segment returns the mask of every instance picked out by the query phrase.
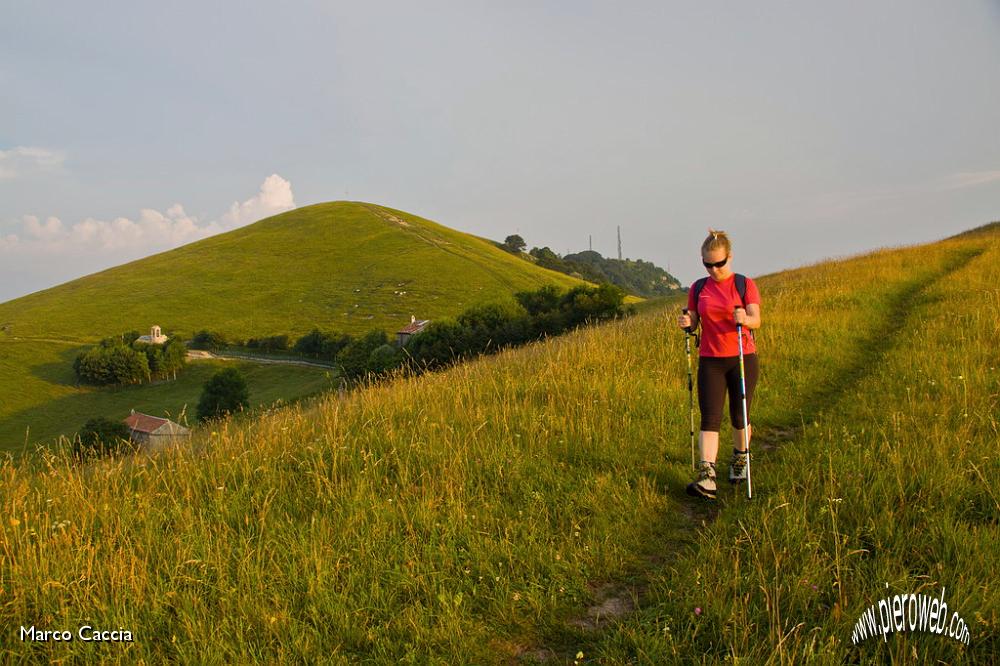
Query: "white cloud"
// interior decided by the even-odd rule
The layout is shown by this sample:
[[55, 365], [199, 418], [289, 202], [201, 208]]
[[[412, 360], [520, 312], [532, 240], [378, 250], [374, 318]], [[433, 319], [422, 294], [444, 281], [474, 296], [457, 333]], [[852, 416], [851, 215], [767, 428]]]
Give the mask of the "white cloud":
[[55, 217], [48, 217], [44, 223], [35, 216], [28, 215], [23, 218], [24, 231], [32, 238], [45, 241], [54, 239], [62, 233], [63, 229], [61, 221]]
[[7, 150], [0, 150], [0, 180], [16, 178], [33, 172], [54, 170], [60, 168], [65, 160], [65, 156], [62, 152], [36, 147], [17, 146]]
[[275, 174], [266, 178], [260, 187], [258, 194], [242, 203], [233, 202], [229, 210], [222, 218], [222, 225], [227, 228], [235, 228], [293, 208], [294, 202], [290, 182]]
[[295, 207], [290, 183], [277, 175], [272, 175], [263, 182], [258, 193], [242, 203], [235, 203], [218, 219], [204, 221], [187, 213], [182, 205], [174, 204], [164, 212], [143, 208], [135, 219], [122, 217], [106, 220], [88, 218], [73, 224], [66, 224], [57, 217], [40, 218], [32, 215], [22, 216], [17, 233], [0, 233], [0, 302], [88, 274], [201, 239], [251, 223], [262, 217], [278, 213]]
[[34, 215], [26, 215], [21, 219], [22, 234], [0, 237], [0, 250], [10, 250], [16, 245], [20, 251], [41, 255], [78, 254], [86, 252], [108, 253], [119, 259], [124, 255], [134, 258], [179, 246], [254, 222], [262, 218], [294, 208], [295, 204], [290, 183], [275, 173], [264, 180], [257, 194], [242, 203], [234, 202], [229, 209], [220, 219], [203, 222], [196, 217], [188, 215], [181, 204], [174, 204], [164, 212], [143, 208], [135, 220], [123, 217], [106, 220], [87, 218], [68, 227], [57, 217], [47, 217], [44, 222]]

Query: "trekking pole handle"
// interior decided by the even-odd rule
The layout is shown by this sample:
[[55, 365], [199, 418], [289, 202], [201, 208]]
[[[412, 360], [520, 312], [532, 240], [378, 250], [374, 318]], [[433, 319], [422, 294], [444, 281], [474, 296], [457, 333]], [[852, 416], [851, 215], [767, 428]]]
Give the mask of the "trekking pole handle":
[[[682, 308], [682, 313], [685, 315], [689, 314], [689, 309], [685, 307], [686, 308]], [[686, 333], [691, 334], [692, 332], [690, 325], [684, 329]]]

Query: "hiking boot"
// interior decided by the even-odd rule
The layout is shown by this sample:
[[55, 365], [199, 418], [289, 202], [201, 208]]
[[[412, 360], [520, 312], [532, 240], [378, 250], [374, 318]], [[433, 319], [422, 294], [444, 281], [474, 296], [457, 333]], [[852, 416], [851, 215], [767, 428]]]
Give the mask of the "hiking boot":
[[729, 482], [734, 484], [747, 480], [747, 474], [748, 452], [744, 451], [739, 451], [734, 449], [732, 458], [729, 469]]
[[716, 498], [716, 475], [715, 464], [707, 461], [703, 461], [699, 464], [697, 480], [687, 485], [687, 493], [693, 496], [714, 499]]

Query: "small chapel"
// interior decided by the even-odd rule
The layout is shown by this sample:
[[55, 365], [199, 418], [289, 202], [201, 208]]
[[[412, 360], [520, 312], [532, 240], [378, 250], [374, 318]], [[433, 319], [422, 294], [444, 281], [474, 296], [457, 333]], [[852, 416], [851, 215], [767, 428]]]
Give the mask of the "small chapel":
[[166, 336], [162, 335], [160, 326], [154, 324], [151, 328], [150, 335], [146, 335], [140, 336], [136, 341], [149, 344], [164, 344], [169, 338]]

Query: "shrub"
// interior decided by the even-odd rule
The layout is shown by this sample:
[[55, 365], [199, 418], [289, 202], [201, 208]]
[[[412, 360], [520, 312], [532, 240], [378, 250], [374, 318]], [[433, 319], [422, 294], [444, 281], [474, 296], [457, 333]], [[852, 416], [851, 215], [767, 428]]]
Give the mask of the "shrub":
[[515, 297], [522, 307], [533, 317], [542, 314], [554, 311], [559, 308], [561, 293], [559, 289], [551, 284], [532, 292], [519, 292], [515, 294]]
[[197, 407], [197, 417], [199, 421], [224, 416], [239, 411], [243, 411], [249, 407], [249, 390], [245, 379], [241, 373], [234, 368], [227, 368], [218, 372], [205, 383], [202, 394]]
[[399, 348], [391, 344], [383, 344], [372, 351], [367, 364], [367, 371], [376, 374], [384, 374], [401, 365], [404, 359], [404, 352]]
[[129, 429], [124, 422], [116, 421], [103, 417], [95, 417], [87, 421], [74, 440], [73, 452], [76, 457], [83, 458], [108, 455], [116, 453], [131, 446]]
[[137, 384], [150, 379], [151, 373], [146, 354], [130, 347], [117, 340], [101, 342], [103, 343], [78, 355], [74, 363], [74, 369], [80, 381], [99, 385], [120, 384]]
[[345, 334], [325, 333], [315, 329], [298, 340], [297, 340], [293, 348], [297, 353], [318, 358], [335, 359], [338, 353], [354, 339]]
[[368, 363], [373, 351], [377, 348], [387, 344], [389, 339], [383, 330], [373, 330], [361, 338], [351, 342], [338, 353], [336, 361], [342, 375], [347, 378], [359, 378], [368, 371]]
[[259, 349], [262, 351], [283, 351], [288, 349], [289, 335], [278, 335], [261, 338], [250, 338], [246, 343], [246, 347], [251, 348]]
[[205, 330], [201, 330], [194, 335], [190, 345], [191, 349], [204, 350], [217, 350], [226, 346], [227, 342], [225, 338], [221, 333]]
[[432, 368], [446, 364], [468, 352], [467, 330], [457, 321], [445, 319], [430, 322], [420, 334], [413, 337], [407, 347], [408, 352], [418, 366], [425, 368]]

